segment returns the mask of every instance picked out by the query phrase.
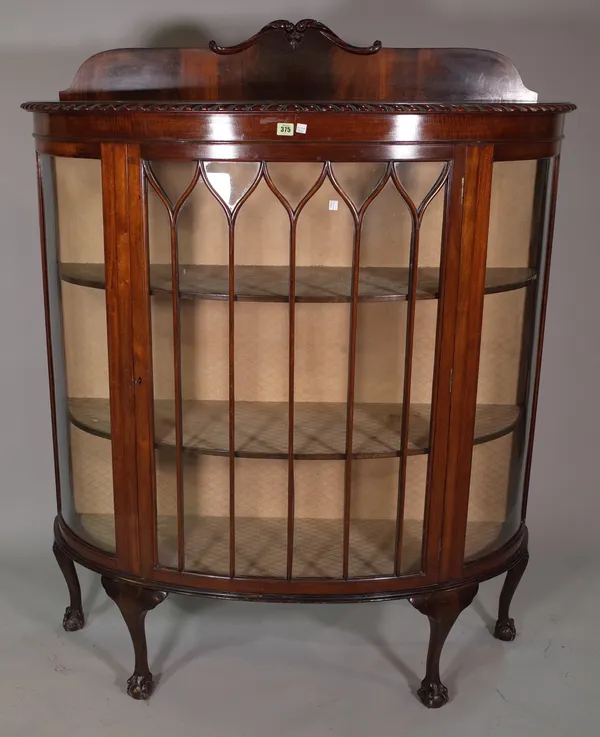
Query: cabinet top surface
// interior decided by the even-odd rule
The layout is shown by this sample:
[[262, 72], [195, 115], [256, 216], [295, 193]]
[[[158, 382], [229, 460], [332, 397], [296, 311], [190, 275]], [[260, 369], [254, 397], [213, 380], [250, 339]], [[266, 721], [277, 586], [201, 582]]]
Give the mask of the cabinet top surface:
[[211, 41], [208, 48], [142, 48], [109, 50], [91, 57], [80, 67], [71, 86], [59, 94], [60, 102], [26, 102], [22, 108], [37, 113], [96, 113], [121, 114], [144, 113], [286, 112], [450, 114], [463, 113], [565, 113], [575, 108], [570, 103], [538, 103], [537, 94], [525, 87], [514, 64], [503, 55], [487, 50], [455, 48], [383, 48], [379, 40], [365, 47], [348, 44], [321, 22], [308, 19], [293, 23], [282, 20], [273, 21], [243, 43], [226, 47]]

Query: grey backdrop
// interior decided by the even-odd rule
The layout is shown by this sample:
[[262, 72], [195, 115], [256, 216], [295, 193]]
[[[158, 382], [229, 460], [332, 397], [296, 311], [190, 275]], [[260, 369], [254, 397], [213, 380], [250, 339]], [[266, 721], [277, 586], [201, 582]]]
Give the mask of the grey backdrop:
[[[227, 44], [240, 41], [274, 18], [316, 17], [349, 41], [365, 45], [377, 38], [392, 46], [474, 46], [502, 51], [516, 63], [527, 86], [539, 92], [540, 100], [577, 102], [579, 110], [567, 118], [559, 198], [530, 505], [532, 563], [529, 588], [543, 600], [582, 570], [582, 583], [597, 548], [598, 486], [597, 378], [600, 374], [598, 310], [599, 245], [598, 240], [600, 150], [597, 143], [599, 114], [598, 77], [600, 70], [600, 3], [596, 0], [369, 0], [305, 0], [301, 3], [284, 0], [223, 0], [204, 4], [199, 0], [143, 1], [109, 0], [4, 0], [0, 10], [1, 153], [0, 188], [0, 560], [7, 584], [0, 587], [0, 601], [9, 606], [11, 619], [2, 622], [7, 635], [13, 621], [31, 621], [31, 636], [46, 630], [63, 646], [56, 625], [64, 598], [61, 579], [49, 560], [54, 497], [39, 254], [31, 115], [19, 110], [21, 101], [55, 99], [58, 90], [68, 86], [79, 64], [92, 53], [111, 47], [215, 39]], [[29, 704], [15, 697], [0, 713], [0, 735], [54, 734], [51, 720], [41, 719], [39, 731], [31, 732]], [[258, 610], [241, 605], [232, 616], [239, 627]], [[41, 596], [53, 599], [47, 613], [32, 588], [42, 572]], [[121, 680], [131, 663], [128, 654], [116, 652], [120, 665], [114, 669]], [[424, 655], [425, 631], [422, 627], [411, 641], [419, 642], [418, 662]], [[276, 607], [272, 626], [284, 626], [285, 612]], [[115, 697], [120, 691], [108, 677], [105, 690]], [[102, 678], [94, 686], [98, 700], [104, 699]], [[99, 651], [86, 649], [83, 654], [93, 661]], [[354, 734], [352, 726], [339, 727], [339, 734]], [[230, 724], [224, 732], [231, 735], [243, 733]], [[400, 674], [398, 695], [408, 690]], [[355, 623], [359, 631], [367, 613], [361, 613]], [[66, 683], [55, 698], [68, 698]], [[33, 550], [23, 554], [23, 543], [33, 542]], [[469, 691], [462, 687], [461, 701], [469, 701]], [[78, 720], [78, 734], [96, 734], [83, 728]], [[41, 659], [55, 657], [41, 647]], [[14, 675], [0, 676], [14, 687]], [[384, 605], [382, 611], [394, 612], [394, 605]], [[554, 570], [563, 575], [551, 584]], [[312, 636], [301, 630], [298, 640]], [[316, 735], [325, 732], [317, 721]]]

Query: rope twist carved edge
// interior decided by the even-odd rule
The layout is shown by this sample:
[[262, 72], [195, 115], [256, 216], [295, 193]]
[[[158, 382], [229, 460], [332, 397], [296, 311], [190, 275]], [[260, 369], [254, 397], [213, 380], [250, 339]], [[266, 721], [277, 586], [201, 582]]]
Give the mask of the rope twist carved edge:
[[22, 109], [36, 113], [60, 113], [64, 114], [79, 113], [196, 113], [273, 112], [292, 113], [297, 112], [364, 113], [425, 114], [450, 114], [485, 113], [489, 114], [506, 113], [512, 114], [537, 113], [566, 113], [575, 110], [576, 106], [570, 103], [472, 103], [456, 104], [434, 103], [285, 103], [268, 102], [262, 103], [233, 103], [203, 102], [197, 103], [167, 102], [72, 101], [74, 102], [26, 102], [21, 105]]

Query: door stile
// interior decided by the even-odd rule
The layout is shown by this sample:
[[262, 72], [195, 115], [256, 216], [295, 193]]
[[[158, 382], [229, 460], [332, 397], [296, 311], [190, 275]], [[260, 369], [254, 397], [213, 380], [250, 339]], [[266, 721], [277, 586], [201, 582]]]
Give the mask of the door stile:
[[147, 222], [147, 185], [139, 146], [129, 146], [129, 184], [132, 287], [132, 315], [137, 472], [138, 490], [139, 537], [142, 575], [150, 577], [158, 559], [156, 484], [154, 438], [154, 404], [152, 350], [151, 297], [149, 266], [149, 246]]
[[456, 287], [456, 308], [453, 332], [453, 355], [449, 425], [453, 430], [448, 439], [444, 508], [440, 555], [440, 581], [452, 580], [462, 577], [475, 421], [479, 362], [482, 326], [494, 147], [490, 145], [461, 146], [464, 165], [464, 177], [461, 188], [462, 216], [454, 220], [454, 224], [460, 223], [460, 239], [458, 257], [458, 273], [448, 282]]
[[440, 549], [440, 539], [442, 531], [448, 449], [452, 371], [459, 268], [462, 209], [462, 192], [465, 164], [464, 147], [457, 147], [455, 151], [448, 180], [444, 204], [443, 235], [440, 268], [440, 292], [438, 296], [438, 307], [435, 362], [432, 397], [430, 440], [431, 455], [427, 473], [427, 491], [425, 503], [425, 521], [423, 558], [424, 562], [424, 571], [428, 580], [437, 581], [439, 577]]
[[139, 161], [138, 147], [124, 144], [105, 143], [101, 145], [102, 189], [106, 275], [107, 330], [108, 335], [111, 436], [114, 484], [116, 555], [118, 569], [127, 571], [134, 575], [140, 575], [139, 525], [134, 382], [133, 338], [132, 271], [132, 254], [139, 249], [137, 223], [141, 221], [139, 208], [136, 204], [136, 184]]

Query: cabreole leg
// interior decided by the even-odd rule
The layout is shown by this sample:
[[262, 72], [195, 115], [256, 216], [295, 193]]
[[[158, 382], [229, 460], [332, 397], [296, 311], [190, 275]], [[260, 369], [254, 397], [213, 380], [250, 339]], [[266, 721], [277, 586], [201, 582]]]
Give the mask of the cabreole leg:
[[428, 617], [430, 625], [430, 638], [427, 658], [426, 673], [417, 694], [422, 703], [429, 708], [438, 708], [447, 703], [449, 697], [447, 689], [440, 680], [439, 665], [441, 652], [447, 636], [459, 615], [472, 601], [478, 590], [478, 584], [472, 584], [451, 590], [411, 597], [410, 602], [419, 611]]
[[70, 605], [66, 608], [62, 624], [64, 629], [71, 632], [79, 630], [83, 628], [85, 621], [83, 611], [80, 585], [75, 567], [73, 562], [58, 546], [56, 542], [53, 543], [53, 553], [62, 572], [68, 587], [70, 599]]
[[127, 692], [133, 699], [144, 700], [149, 699], [154, 687], [153, 678], [148, 666], [146, 637], [145, 632], [145, 620], [147, 612], [153, 609], [167, 597], [167, 592], [149, 589], [120, 580], [102, 576], [102, 584], [109, 597], [116, 603], [120, 610], [130, 633], [135, 653], [135, 665], [134, 672], [127, 682]]
[[516, 630], [514, 621], [509, 615], [509, 611], [513, 596], [529, 562], [529, 555], [527, 550], [516, 565], [507, 572], [505, 581], [500, 595], [498, 616], [493, 635], [498, 639], [504, 641], [513, 641], [516, 636]]

